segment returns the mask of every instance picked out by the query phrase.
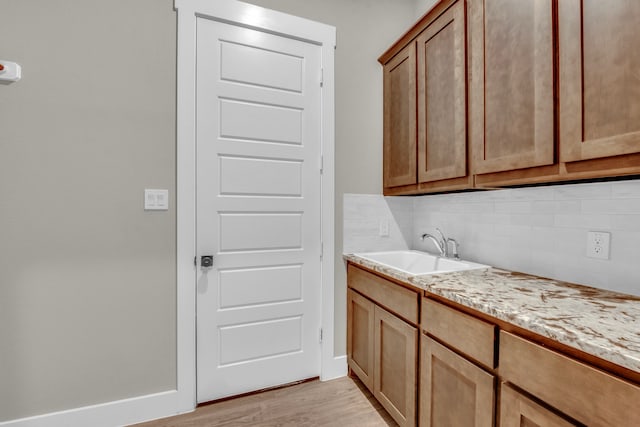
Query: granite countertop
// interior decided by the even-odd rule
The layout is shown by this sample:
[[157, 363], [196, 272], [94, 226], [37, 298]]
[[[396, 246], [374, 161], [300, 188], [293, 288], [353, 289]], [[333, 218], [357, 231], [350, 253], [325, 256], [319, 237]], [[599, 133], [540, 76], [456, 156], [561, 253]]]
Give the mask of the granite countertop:
[[354, 255], [344, 255], [345, 259], [391, 278], [405, 282], [415, 287], [536, 333], [634, 371], [640, 372], [640, 297], [613, 292], [575, 284], [492, 268], [431, 275], [413, 276]]

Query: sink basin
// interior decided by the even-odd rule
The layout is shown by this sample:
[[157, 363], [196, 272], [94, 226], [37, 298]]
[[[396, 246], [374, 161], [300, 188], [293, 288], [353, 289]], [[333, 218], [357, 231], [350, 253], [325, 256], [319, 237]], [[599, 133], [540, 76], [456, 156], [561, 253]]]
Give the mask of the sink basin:
[[454, 260], [433, 255], [425, 252], [410, 250], [397, 251], [362, 253], [354, 254], [360, 257], [412, 275], [436, 274], [450, 272], [487, 268], [490, 266], [463, 260]]

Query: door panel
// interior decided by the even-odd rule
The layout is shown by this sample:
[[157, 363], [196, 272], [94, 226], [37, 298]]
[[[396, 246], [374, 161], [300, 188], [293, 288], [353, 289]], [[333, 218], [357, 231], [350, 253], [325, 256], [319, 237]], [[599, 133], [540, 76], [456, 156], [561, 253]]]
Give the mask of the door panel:
[[232, 269], [220, 271], [218, 275], [220, 310], [233, 309], [255, 305], [273, 303], [280, 303], [294, 301], [300, 301], [302, 297], [302, 264], [294, 265], [273, 267], [251, 268]]
[[302, 315], [285, 319], [278, 319], [220, 327], [219, 345], [220, 353], [220, 366], [249, 361], [253, 361], [263, 358], [302, 351]]
[[302, 111], [297, 108], [285, 107], [278, 105], [265, 105], [261, 103], [220, 99], [220, 121], [221, 137], [269, 142], [297, 144], [302, 144]]
[[561, 161], [567, 162], [640, 152], [640, 109], [637, 101], [640, 97], [640, 82], [636, 73], [640, 66], [640, 50], [637, 45], [640, 38], [640, 2], [629, 0], [615, 0], [604, 2], [586, 2], [578, 0], [558, 1], [559, 50], [560, 132]]
[[[220, 45], [221, 53], [221, 79], [229, 81], [301, 93], [303, 89], [303, 65], [304, 57], [283, 52], [277, 52], [257, 47], [225, 41], [221, 41]], [[257, 68], [256, 64], [261, 64]]]
[[[220, 180], [221, 194], [226, 195], [281, 196], [302, 197], [302, 162], [297, 161], [275, 159], [220, 156]], [[255, 179], [255, 176], [269, 177], [269, 180]]]
[[287, 212], [289, 213], [220, 213], [219, 230], [220, 239], [219, 252], [253, 251], [264, 250], [302, 249], [302, 213]]
[[553, 35], [553, 0], [472, 0], [470, 5], [471, 71], [470, 107], [471, 111], [471, 135], [474, 173], [480, 174], [554, 164]]
[[197, 253], [214, 255], [214, 268], [201, 270], [198, 280], [197, 311], [197, 341], [198, 401], [202, 402], [261, 389], [316, 376], [320, 371], [320, 193], [320, 101], [320, 47], [308, 43], [229, 24], [197, 18]]

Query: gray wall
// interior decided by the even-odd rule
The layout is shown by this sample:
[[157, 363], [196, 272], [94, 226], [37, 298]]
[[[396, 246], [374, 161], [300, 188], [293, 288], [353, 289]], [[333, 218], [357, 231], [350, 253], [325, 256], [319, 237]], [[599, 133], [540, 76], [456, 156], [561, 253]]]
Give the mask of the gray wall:
[[335, 355], [344, 355], [346, 351], [346, 274], [342, 256], [342, 202], [344, 193], [365, 193], [380, 194], [382, 189], [382, 68], [376, 59], [416, 21], [416, 0], [254, 0], [247, 0], [250, 3], [332, 25], [337, 28], [337, 47], [335, 60], [336, 106], [336, 220], [335, 325]]
[[[0, 89], [0, 421], [158, 392], [176, 388], [175, 250], [175, 70], [176, 26], [172, 0], [2, 0], [0, 16], [0, 58], [22, 64], [23, 80]], [[143, 188], [168, 188], [172, 194], [170, 212], [143, 212]]]
[[[0, 88], [0, 383], [0, 421], [174, 389], [176, 380], [175, 299], [175, 61], [176, 29], [172, 0], [2, 0], [0, 18], [0, 58], [19, 62], [23, 67], [23, 81]], [[342, 194], [381, 192], [382, 98], [382, 72], [376, 60], [423, 12], [417, 4], [428, 0], [253, 0], [252, 3], [337, 26], [336, 82], [336, 355], [345, 354], [345, 274], [342, 259]], [[169, 188], [171, 209], [167, 212], [143, 212], [142, 201], [143, 188]]]

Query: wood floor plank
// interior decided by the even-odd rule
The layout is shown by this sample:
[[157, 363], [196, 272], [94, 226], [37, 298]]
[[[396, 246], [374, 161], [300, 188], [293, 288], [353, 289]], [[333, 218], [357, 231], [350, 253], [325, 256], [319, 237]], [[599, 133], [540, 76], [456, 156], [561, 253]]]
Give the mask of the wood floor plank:
[[377, 427], [397, 425], [357, 378], [344, 377], [323, 383], [317, 380], [229, 400], [200, 407], [191, 413], [135, 425], [138, 427], [228, 427], [257, 426], [261, 427], [282, 426], [335, 426], [346, 427], [350, 426]]

